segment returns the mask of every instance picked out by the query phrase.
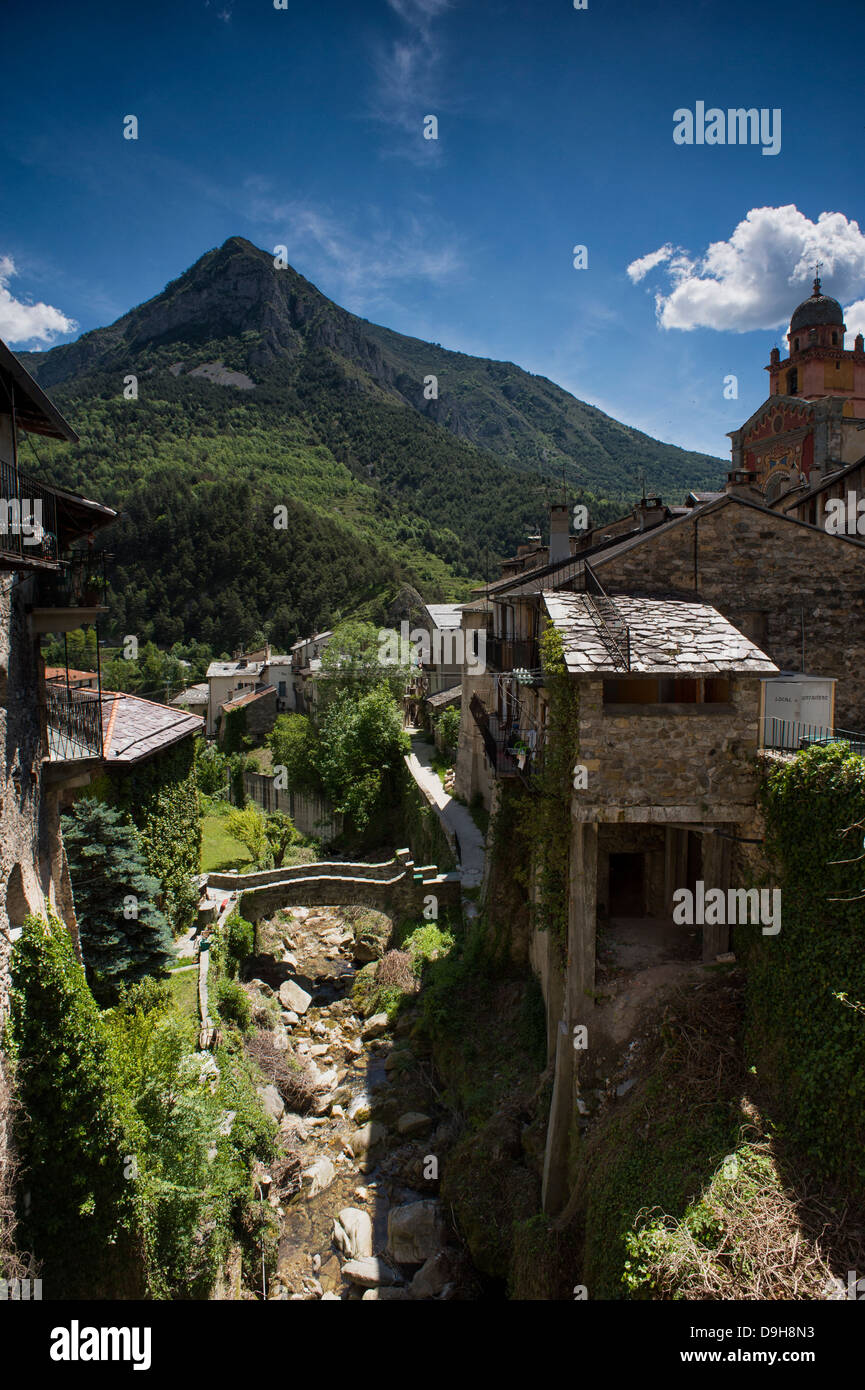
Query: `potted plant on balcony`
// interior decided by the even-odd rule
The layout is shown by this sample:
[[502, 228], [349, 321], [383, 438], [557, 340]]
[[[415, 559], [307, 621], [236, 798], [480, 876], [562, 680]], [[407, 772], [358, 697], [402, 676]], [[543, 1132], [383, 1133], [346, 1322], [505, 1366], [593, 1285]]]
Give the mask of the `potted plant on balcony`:
[[513, 755], [516, 759], [519, 769], [522, 771], [529, 753], [529, 747], [520, 739], [516, 739], [512, 745], [512, 751]]

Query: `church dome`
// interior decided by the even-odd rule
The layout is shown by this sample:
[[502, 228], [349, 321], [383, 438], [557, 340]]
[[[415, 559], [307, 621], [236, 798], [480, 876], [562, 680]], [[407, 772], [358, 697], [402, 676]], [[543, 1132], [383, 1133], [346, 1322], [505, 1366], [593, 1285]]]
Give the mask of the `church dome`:
[[838, 301], [829, 296], [822, 294], [820, 278], [816, 277], [812, 295], [801, 303], [794, 311], [790, 325], [790, 332], [793, 333], [804, 328], [828, 325], [844, 327], [842, 308]]

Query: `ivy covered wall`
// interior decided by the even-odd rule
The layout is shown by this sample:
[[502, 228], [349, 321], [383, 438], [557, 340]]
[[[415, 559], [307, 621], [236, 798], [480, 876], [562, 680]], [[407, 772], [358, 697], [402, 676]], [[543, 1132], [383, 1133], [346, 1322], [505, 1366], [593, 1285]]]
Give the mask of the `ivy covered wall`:
[[160, 754], [125, 769], [111, 769], [94, 783], [87, 793], [105, 800], [125, 813], [139, 831], [149, 872], [160, 880], [166, 899], [166, 909], [175, 930], [190, 926], [195, 919], [198, 891], [194, 880], [200, 870], [201, 832], [198, 795], [195, 777], [195, 744], [193, 738], [185, 738]]
[[781, 894], [781, 929], [777, 936], [764, 936], [747, 927], [736, 929], [736, 952], [746, 965], [746, 1046], [761, 1083], [767, 1085], [776, 1101], [774, 1119], [792, 1141], [810, 1155], [825, 1176], [843, 1181], [845, 1191], [865, 1196], [865, 792], [865, 759], [851, 754], [846, 744], [801, 751], [791, 762], [769, 764], [762, 789], [767, 831], [767, 848]]

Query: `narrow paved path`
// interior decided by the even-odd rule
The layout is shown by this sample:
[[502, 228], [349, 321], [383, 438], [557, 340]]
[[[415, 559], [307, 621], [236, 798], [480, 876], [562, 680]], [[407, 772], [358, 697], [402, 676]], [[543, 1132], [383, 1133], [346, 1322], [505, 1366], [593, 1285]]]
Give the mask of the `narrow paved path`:
[[434, 749], [421, 734], [410, 732], [412, 751], [406, 758], [408, 768], [418, 785], [426, 792], [444, 823], [456, 837], [460, 861], [459, 870], [463, 888], [478, 888], [483, 882], [485, 855], [485, 839], [466, 806], [456, 800], [445, 790], [440, 778], [430, 765]]

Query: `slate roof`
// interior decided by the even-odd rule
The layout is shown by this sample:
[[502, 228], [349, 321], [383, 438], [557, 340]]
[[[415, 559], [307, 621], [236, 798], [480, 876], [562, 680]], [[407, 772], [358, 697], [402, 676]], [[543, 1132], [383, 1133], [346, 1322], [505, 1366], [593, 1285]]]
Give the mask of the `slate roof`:
[[261, 689], [251, 691], [223, 703], [220, 708], [225, 711], [229, 711], [243, 707], [265, 696], [269, 695], [276, 696], [276, 688], [272, 686], [267, 686]]
[[183, 690], [171, 700], [170, 705], [177, 707], [186, 704], [207, 704], [209, 700], [209, 686], [205, 683], [193, 685]]
[[102, 691], [103, 757], [107, 764], [130, 764], [159, 752], [186, 737], [203, 731], [204, 721], [200, 716], [178, 711], [170, 707], [124, 693]]
[[[631, 674], [708, 676], [732, 673], [776, 675], [778, 667], [711, 605], [673, 600], [616, 595], [615, 606], [630, 632]], [[610, 673], [623, 674], [603, 642], [588, 595], [545, 591], [542, 596], [549, 617], [562, 637], [567, 670], [576, 674]]]
[[444, 707], [454, 702], [461, 697], [461, 685], [456, 685], [425, 697], [425, 703], [435, 708], [439, 708]]

